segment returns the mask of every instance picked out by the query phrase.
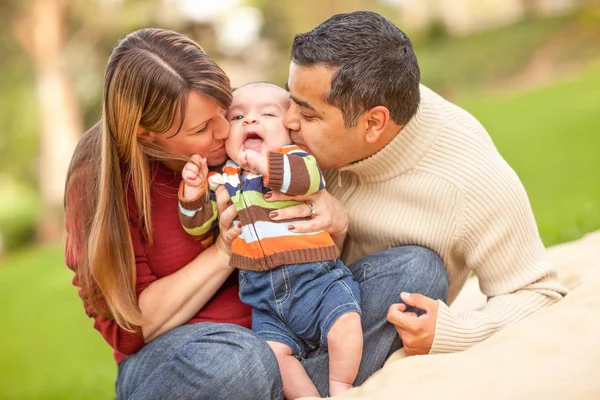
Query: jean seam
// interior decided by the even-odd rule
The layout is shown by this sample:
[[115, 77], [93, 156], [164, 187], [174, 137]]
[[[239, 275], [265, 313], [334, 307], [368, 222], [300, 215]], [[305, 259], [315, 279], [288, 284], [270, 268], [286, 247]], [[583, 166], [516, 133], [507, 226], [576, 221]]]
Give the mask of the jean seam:
[[348, 293], [354, 302], [357, 307], [360, 308], [360, 305], [358, 301], [355, 297], [351, 289], [347, 283], [342, 280], [337, 283], [341, 284]]
[[[362, 280], [363, 282], [367, 280], [368, 279], [367, 275], [367, 271], [373, 266], [369, 263], [364, 263], [362, 264], [361, 265], [362, 271], [361, 276], [362, 274]], [[360, 275], [359, 278], [360, 280]]]

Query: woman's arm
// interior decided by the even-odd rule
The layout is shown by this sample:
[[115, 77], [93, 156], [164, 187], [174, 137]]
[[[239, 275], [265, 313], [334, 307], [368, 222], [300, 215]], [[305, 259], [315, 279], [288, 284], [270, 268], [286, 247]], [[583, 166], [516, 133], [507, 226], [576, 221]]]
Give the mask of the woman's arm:
[[146, 342], [150, 341], [164, 332], [186, 323], [199, 311], [218, 290], [233, 271], [233, 268], [229, 267], [229, 256], [223, 252], [215, 245], [200, 253], [197, 257], [184, 267], [172, 274], [159, 279], [150, 284], [140, 295], [138, 301], [140, 309], [145, 319], [151, 322], [141, 328]]
[[234, 270], [229, 264], [229, 260], [231, 253], [231, 242], [242, 232], [239, 226], [231, 227], [237, 212], [233, 205], [228, 206], [229, 197], [222, 186], [216, 193], [219, 215], [220, 234], [215, 244], [201, 253], [193, 260], [175, 273], [156, 280], [140, 293], [138, 303], [143, 316], [149, 323], [141, 328], [146, 343], [165, 332], [187, 322], [208, 302]]

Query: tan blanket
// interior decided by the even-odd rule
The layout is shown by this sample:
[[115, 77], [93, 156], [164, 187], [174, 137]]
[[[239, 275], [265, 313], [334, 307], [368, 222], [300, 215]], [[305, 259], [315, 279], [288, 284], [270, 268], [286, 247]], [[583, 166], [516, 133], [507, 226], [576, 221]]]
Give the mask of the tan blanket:
[[[572, 290], [564, 300], [504, 329], [485, 341], [464, 352], [431, 356], [419, 356], [404, 358], [401, 350], [394, 354], [383, 369], [374, 375], [363, 385], [335, 398], [344, 399], [531, 399], [600, 399], [600, 230], [577, 241], [552, 247], [548, 250], [559, 271], [561, 282]], [[458, 311], [479, 308], [485, 301], [485, 297], [479, 292], [477, 279], [468, 281], [452, 308]]]

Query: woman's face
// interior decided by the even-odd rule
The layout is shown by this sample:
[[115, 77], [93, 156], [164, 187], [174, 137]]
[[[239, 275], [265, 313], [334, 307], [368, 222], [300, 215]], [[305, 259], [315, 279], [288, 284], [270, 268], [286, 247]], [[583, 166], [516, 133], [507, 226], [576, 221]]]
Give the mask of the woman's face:
[[[204, 95], [195, 91], [190, 91], [187, 100], [187, 107], [183, 124], [177, 133], [181, 123], [179, 113], [177, 113], [172, 127], [168, 132], [160, 134], [150, 132], [145, 135], [148, 139], [159, 145], [172, 154], [185, 157], [189, 157], [196, 154], [206, 158], [208, 166], [217, 166], [223, 164], [227, 158], [224, 142], [229, 133], [229, 123], [225, 117], [226, 111], [215, 102]], [[166, 165], [174, 169], [180, 169], [182, 163], [178, 162], [165, 161]]]

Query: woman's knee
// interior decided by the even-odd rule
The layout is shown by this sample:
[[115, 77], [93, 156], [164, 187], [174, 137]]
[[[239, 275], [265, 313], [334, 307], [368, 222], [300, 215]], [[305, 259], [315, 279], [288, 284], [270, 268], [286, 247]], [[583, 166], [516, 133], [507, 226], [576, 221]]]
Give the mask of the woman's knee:
[[255, 334], [248, 330], [234, 326], [228, 331], [228, 335], [220, 349], [214, 349], [219, 360], [217, 363], [220, 377], [214, 382], [212, 398], [282, 399], [283, 399], [283, 385], [277, 360], [272, 350], [266, 342]]
[[148, 344], [150, 353], [145, 355], [141, 354], [123, 362], [127, 364], [120, 366], [117, 387], [119, 398], [144, 399], [183, 398], [214, 399], [233, 399], [237, 398], [260, 399], [283, 399], [282, 383], [276, 358], [266, 342], [247, 329], [236, 325], [224, 324], [201, 323], [181, 327], [171, 333], [167, 333]]

